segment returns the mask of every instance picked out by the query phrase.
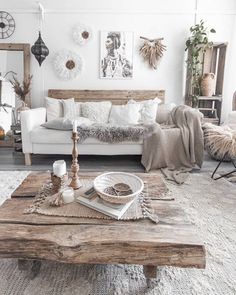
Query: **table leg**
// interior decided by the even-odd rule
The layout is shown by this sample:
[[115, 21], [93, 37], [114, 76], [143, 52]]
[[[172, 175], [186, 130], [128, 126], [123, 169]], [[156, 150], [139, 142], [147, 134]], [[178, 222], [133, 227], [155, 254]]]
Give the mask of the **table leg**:
[[151, 278], [152, 279], [153, 279], [157, 277], [157, 266], [149, 265], [144, 265], [143, 268], [143, 272], [146, 278], [148, 288], [149, 287], [150, 287]]
[[40, 270], [41, 266], [41, 261], [39, 260], [34, 260], [22, 259], [18, 259], [18, 269], [22, 271], [29, 271], [29, 275], [30, 279], [31, 279], [35, 278], [38, 274]]

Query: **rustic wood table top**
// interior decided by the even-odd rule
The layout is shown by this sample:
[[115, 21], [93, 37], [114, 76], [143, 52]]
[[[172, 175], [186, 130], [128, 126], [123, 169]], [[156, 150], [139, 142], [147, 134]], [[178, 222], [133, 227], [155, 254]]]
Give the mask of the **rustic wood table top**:
[[[23, 214], [24, 209], [30, 205], [42, 184], [50, 180], [50, 174], [46, 172], [32, 172], [12, 194], [12, 198], [7, 200], [0, 208], [0, 258], [32, 259], [41, 260], [45, 259], [68, 263], [93, 263], [114, 264], [118, 263], [129, 264], [140, 264], [145, 266], [144, 270], [147, 277], [154, 277], [156, 266], [168, 266], [205, 268], [205, 249], [203, 243], [198, 237], [195, 227], [189, 221], [185, 213], [176, 201], [158, 200], [152, 200], [153, 206], [157, 213], [160, 221], [157, 225], [149, 220], [125, 221], [78, 218], [49, 216], [37, 214]], [[164, 186], [164, 182], [158, 174], [137, 173], [142, 179], [150, 184], [152, 196], [156, 194], [157, 186]], [[81, 178], [94, 178], [98, 173], [79, 174]]]

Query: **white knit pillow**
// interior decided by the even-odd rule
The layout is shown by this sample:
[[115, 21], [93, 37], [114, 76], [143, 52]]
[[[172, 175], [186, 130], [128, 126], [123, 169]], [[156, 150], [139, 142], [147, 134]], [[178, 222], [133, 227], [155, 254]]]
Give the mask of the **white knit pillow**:
[[88, 118], [92, 121], [99, 123], [108, 123], [108, 121], [112, 104], [111, 103], [110, 101], [104, 101], [100, 102], [86, 102], [82, 104], [81, 105], [81, 112], [82, 116]]
[[63, 115], [65, 118], [74, 119], [76, 115], [76, 107], [75, 103], [74, 98], [69, 98], [71, 99], [64, 99], [60, 101], [62, 101], [63, 109]]
[[157, 114], [156, 119], [157, 123], [161, 124], [165, 123], [168, 119], [171, 112], [174, 107], [176, 107], [176, 104], [174, 103], [169, 103], [165, 104], [160, 104], [157, 109]]
[[47, 97], [45, 97], [45, 102], [47, 117], [47, 121], [50, 121], [63, 116], [63, 109], [61, 101], [58, 99]]
[[112, 106], [110, 115], [109, 119], [109, 123], [115, 125], [121, 125], [138, 124], [140, 119], [140, 109], [141, 105], [137, 103], [138, 104], [134, 104], [130, 103], [132, 104], [120, 105], [114, 105]]
[[131, 100], [128, 101], [128, 104], [140, 104], [140, 116], [139, 123], [144, 124], [154, 123], [156, 120], [156, 115], [158, 107], [158, 104], [162, 103], [160, 99], [156, 97], [155, 99], [146, 100], [139, 102], [136, 101], [131, 99]]

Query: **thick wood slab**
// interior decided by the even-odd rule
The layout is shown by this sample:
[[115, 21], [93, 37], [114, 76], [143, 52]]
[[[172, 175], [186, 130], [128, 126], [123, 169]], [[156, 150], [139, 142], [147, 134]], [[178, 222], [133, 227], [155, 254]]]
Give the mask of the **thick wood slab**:
[[9, 224], [4, 224], [0, 225], [0, 257], [5, 258], [19, 258], [46, 259], [69, 263], [103, 263], [107, 264], [124, 263], [148, 265], [169, 265], [181, 267], [188, 267], [205, 268], [205, 252], [203, 246], [192, 232], [192, 226], [182, 226], [160, 225], [151, 228], [138, 224], [129, 225], [125, 227], [118, 224], [112, 225], [98, 225], [94, 226], [88, 225], [58, 225], [36, 226]]
[[[148, 276], [154, 275], [155, 266], [161, 266], [166, 265], [171, 266], [205, 268], [205, 249], [203, 244], [198, 238], [194, 227], [188, 220], [184, 212], [175, 201], [154, 200], [158, 190], [166, 191], [166, 186], [157, 174], [138, 174], [144, 181], [149, 183], [149, 193], [152, 198], [153, 207], [159, 215], [160, 224], [154, 224], [148, 220], [132, 221], [101, 220], [93, 219], [48, 216], [37, 214], [23, 214], [24, 209], [29, 206], [41, 185], [50, 179], [49, 173], [35, 172], [30, 174], [18, 189], [13, 193], [12, 198], [6, 201], [0, 208], [0, 257], [6, 258], [31, 259], [45, 259], [68, 263], [121, 263], [140, 264], [149, 266], [145, 269]], [[99, 173], [82, 173], [81, 178], [93, 178]]]
[[48, 181], [50, 181], [50, 173], [48, 172], [33, 172], [29, 174], [18, 188], [13, 192], [11, 196], [12, 198], [23, 197], [34, 197], [37, 193], [41, 186]]
[[[17, 189], [13, 192], [11, 196], [12, 198], [25, 197], [34, 197], [37, 193], [41, 186], [45, 183], [50, 181], [50, 172], [31, 172]], [[150, 183], [149, 188], [150, 194], [156, 195], [157, 186], [162, 189], [163, 193], [166, 189], [167, 190], [166, 186], [159, 176], [158, 174], [152, 173], [146, 174], [148, 173], [134, 173], [143, 179], [143, 181], [147, 181]], [[81, 179], [89, 179], [87, 178], [93, 179], [101, 173], [96, 172], [92, 173], [81, 173], [79, 174]]]
[[[41, 224], [42, 225], [71, 224], [107, 224], [122, 223], [126, 226], [128, 224], [132, 224], [136, 222], [132, 221], [124, 221], [108, 220], [68, 217], [64, 217], [50, 216], [38, 214], [24, 214], [24, 209], [32, 204], [32, 199], [23, 199], [25, 200], [19, 199], [10, 199], [6, 201], [0, 208], [0, 223], [30, 224], [33, 225]], [[154, 201], [153, 206], [159, 217], [160, 223], [166, 224], [170, 224], [174, 225], [176, 224], [189, 225], [190, 223], [187, 217], [184, 213], [182, 209], [174, 202], [164, 201]], [[148, 224], [150, 226], [153, 224], [148, 220], [140, 220], [139, 222]]]

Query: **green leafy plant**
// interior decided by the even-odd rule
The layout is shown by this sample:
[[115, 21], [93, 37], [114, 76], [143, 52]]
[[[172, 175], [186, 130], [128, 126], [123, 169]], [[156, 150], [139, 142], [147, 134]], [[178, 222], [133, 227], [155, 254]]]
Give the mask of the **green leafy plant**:
[[189, 51], [188, 57], [187, 61], [188, 75], [187, 79], [190, 79], [190, 90], [188, 96], [188, 98], [193, 106], [196, 106], [197, 104], [200, 93], [200, 80], [202, 72], [202, 63], [200, 58], [207, 48], [212, 47], [213, 42], [209, 41], [208, 37], [210, 33], [216, 33], [215, 29], [208, 29], [205, 25], [203, 20], [201, 20], [200, 23], [190, 27], [190, 36], [187, 40], [185, 45], [186, 45], [185, 51]]

